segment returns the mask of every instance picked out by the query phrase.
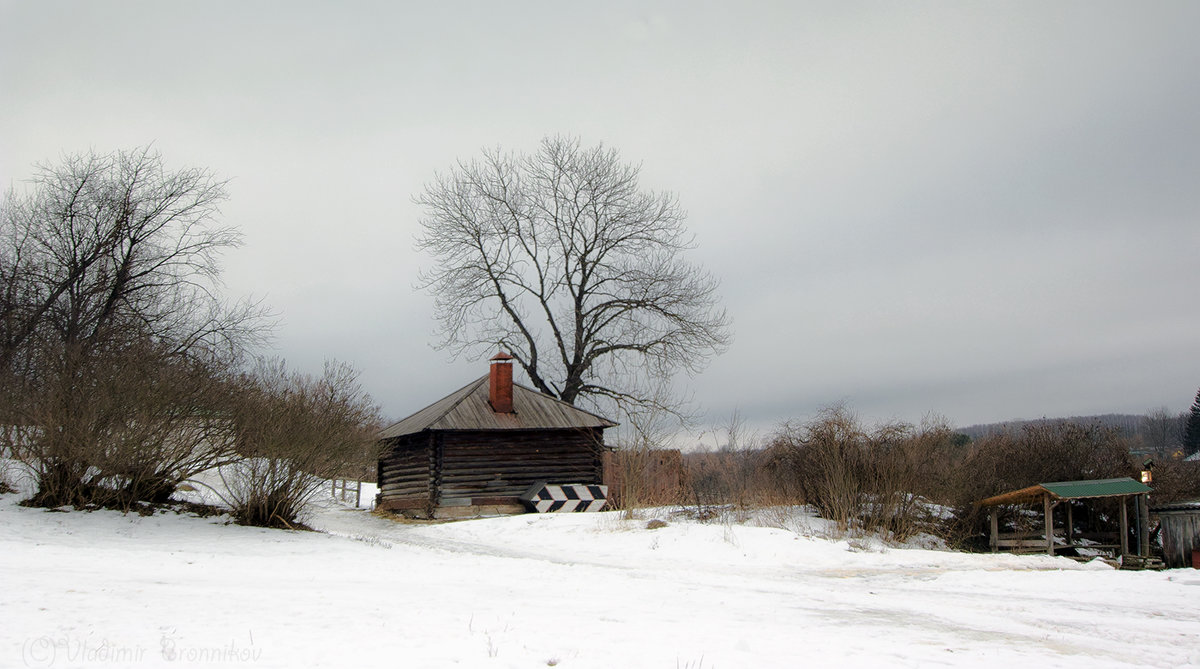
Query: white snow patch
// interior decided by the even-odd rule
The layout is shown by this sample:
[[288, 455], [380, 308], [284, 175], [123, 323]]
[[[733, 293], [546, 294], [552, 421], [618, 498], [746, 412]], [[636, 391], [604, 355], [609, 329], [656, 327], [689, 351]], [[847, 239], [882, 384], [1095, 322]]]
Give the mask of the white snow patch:
[[106, 511], [57, 513], [16, 506], [19, 495], [0, 495], [0, 574], [4, 574], [0, 611], [0, 667], [188, 666], [621, 667], [863, 667], [902, 666], [1172, 667], [1200, 665], [1200, 579], [1190, 571], [1130, 572], [1043, 556], [977, 555], [830, 540], [788, 529], [728, 523], [705, 524], [668, 517], [666, 527], [646, 529], [647, 519], [623, 520], [620, 513], [528, 515], [439, 524], [404, 523], [329, 501], [309, 521], [324, 532], [266, 530], [226, 524], [226, 518], [203, 518], [166, 512], [146, 517]]

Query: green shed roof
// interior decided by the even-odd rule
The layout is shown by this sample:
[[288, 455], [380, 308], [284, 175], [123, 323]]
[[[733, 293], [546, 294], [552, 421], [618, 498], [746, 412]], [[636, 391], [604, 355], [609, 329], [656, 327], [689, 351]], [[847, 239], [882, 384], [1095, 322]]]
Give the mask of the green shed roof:
[[1041, 483], [1021, 489], [1008, 492], [982, 500], [978, 503], [983, 506], [992, 506], [1000, 504], [1027, 503], [1041, 499], [1047, 492], [1053, 499], [1077, 499], [1141, 494], [1151, 492], [1152, 488], [1126, 476], [1121, 478]]
[[1063, 499], [1085, 498], [1148, 493], [1153, 489], [1128, 477], [1110, 479], [1057, 482], [1039, 484], [1051, 494]]

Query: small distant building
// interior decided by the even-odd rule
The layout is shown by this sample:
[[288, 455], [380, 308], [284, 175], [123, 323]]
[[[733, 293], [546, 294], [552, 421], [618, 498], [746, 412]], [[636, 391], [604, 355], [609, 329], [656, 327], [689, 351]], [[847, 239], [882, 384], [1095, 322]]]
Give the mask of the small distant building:
[[1165, 565], [1169, 568], [1195, 567], [1200, 569], [1200, 499], [1158, 505], [1151, 508], [1151, 513], [1158, 517]]
[[381, 452], [377, 465], [378, 487], [377, 508], [419, 518], [453, 518], [524, 512], [519, 496], [538, 482], [561, 484], [602, 484], [603, 478], [604, 430], [617, 423], [512, 381], [512, 357], [503, 352], [492, 359], [489, 373], [380, 432]]

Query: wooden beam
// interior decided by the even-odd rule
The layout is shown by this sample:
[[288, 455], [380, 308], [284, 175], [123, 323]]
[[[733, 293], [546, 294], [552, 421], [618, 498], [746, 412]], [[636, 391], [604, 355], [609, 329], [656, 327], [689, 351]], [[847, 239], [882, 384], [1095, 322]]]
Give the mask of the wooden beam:
[[1043, 494], [1043, 504], [1045, 520], [1045, 530], [1046, 550], [1049, 555], [1054, 555], [1055, 550], [1054, 545], [1053, 514], [1053, 506], [1050, 498], [1050, 494], [1047, 492]]
[[1121, 496], [1121, 503], [1120, 528], [1120, 543], [1122, 556], [1129, 554], [1128, 527], [1128, 496]]
[[1148, 493], [1144, 493], [1138, 496], [1140, 502], [1139, 509], [1139, 555], [1143, 557], [1150, 557], [1150, 543], [1149, 539], [1150, 529], [1149, 504]]
[[1039, 498], [1047, 492], [1040, 484], [1017, 490], [1008, 492], [981, 500], [977, 504], [981, 506], [991, 506], [1021, 503], [1036, 504]]
[[989, 511], [990, 535], [990, 544], [991, 552], [995, 553], [998, 552], [999, 547], [998, 514], [998, 507], [991, 507]]

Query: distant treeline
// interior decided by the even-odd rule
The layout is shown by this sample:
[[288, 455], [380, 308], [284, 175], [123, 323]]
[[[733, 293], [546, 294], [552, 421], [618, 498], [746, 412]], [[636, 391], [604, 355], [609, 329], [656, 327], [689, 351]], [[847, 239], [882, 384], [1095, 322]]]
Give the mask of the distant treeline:
[[1070, 424], [1095, 425], [1119, 430], [1121, 434], [1134, 442], [1135, 449], [1152, 451], [1169, 450], [1180, 447], [1188, 415], [1184, 413], [1173, 414], [1163, 410], [1157, 410], [1142, 414], [1110, 414], [1009, 421], [969, 426], [956, 430], [974, 440], [992, 434], [1017, 432], [1027, 426]]

